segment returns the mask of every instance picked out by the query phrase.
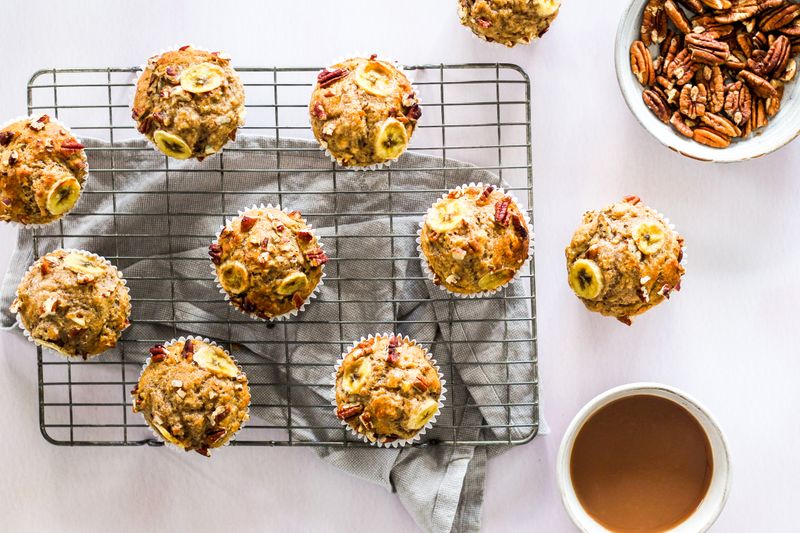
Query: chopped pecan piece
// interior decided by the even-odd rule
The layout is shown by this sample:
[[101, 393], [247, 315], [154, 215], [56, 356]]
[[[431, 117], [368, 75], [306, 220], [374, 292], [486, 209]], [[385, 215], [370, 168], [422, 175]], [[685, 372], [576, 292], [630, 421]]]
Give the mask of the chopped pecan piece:
[[202, 446], [200, 447], [195, 449], [194, 451], [199, 454], [205, 457], [210, 457], [210, 453], [207, 446]]
[[218, 265], [222, 262], [221, 258], [222, 252], [222, 248], [220, 244], [216, 243], [212, 243], [209, 247], [208, 253], [211, 259], [212, 263]]
[[259, 219], [256, 217], [243, 216], [240, 223], [241, 231], [245, 232], [249, 232]]
[[714, 148], [725, 148], [730, 145], [730, 138], [710, 128], [704, 127], [700, 127], [694, 130], [694, 134], [693, 136], [694, 140], [701, 143]]
[[166, 353], [163, 345], [158, 344], [148, 350], [151, 355], [151, 362], [157, 363], [162, 361], [166, 358]]
[[210, 445], [214, 444], [222, 438], [227, 432], [223, 427], [219, 429], [213, 430], [206, 434], [206, 443]]
[[322, 120], [326, 120], [328, 117], [323, 105], [321, 102], [315, 102], [312, 107], [312, 113], [317, 119]]
[[512, 224], [515, 230], [522, 240], [526, 239], [528, 236], [528, 231], [524, 222], [523, 218], [518, 214], [514, 214], [512, 217]]
[[76, 141], [66, 141], [61, 144], [61, 149], [67, 151], [74, 151], [81, 150], [86, 147], [80, 143]]
[[329, 258], [321, 248], [317, 248], [307, 252], [306, 255], [306, 259], [314, 266], [320, 266], [325, 264], [328, 262]]
[[650, 86], [654, 84], [656, 76], [652, 57], [646, 45], [641, 41], [635, 41], [630, 48], [630, 56], [631, 70], [643, 86]]
[[428, 390], [429, 386], [424, 376], [420, 375], [413, 383], [413, 387], [418, 391], [422, 393], [426, 392]]
[[795, 59], [790, 59], [782, 75], [777, 79], [783, 82], [787, 83], [793, 80], [796, 74], [797, 64]]
[[646, 45], [655, 44], [660, 44], [665, 39], [667, 32], [668, 21], [664, 6], [664, 0], [649, 0], [644, 10], [641, 29], [641, 39]]
[[495, 212], [494, 216], [496, 223], [504, 226], [508, 225], [510, 217], [509, 206], [511, 202], [511, 198], [505, 195], [495, 206]]
[[16, 150], [12, 150], [9, 155], [7, 161], [8, 166], [13, 166], [18, 162], [19, 156], [18, 152]]
[[422, 111], [419, 105], [415, 103], [415, 104], [410, 107], [406, 113], [406, 116], [410, 119], [415, 120], [419, 120], [422, 115]]
[[777, 96], [773, 98], [766, 99], [765, 103], [765, 107], [767, 115], [770, 118], [774, 117], [780, 109], [783, 96], [785, 91], [784, 86], [780, 81], [773, 81], [773, 85], [776, 87]]
[[9, 131], [4, 131], [0, 132], [0, 146], [5, 146], [9, 145], [12, 140], [13, 140], [14, 134], [13, 132]]
[[639, 197], [635, 195], [631, 195], [623, 197], [623, 202], [628, 203], [632, 205], [636, 205], [640, 203], [641, 201], [640, 197]]
[[732, 4], [730, 0], [701, 0], [703, 4], [715, 10], [726, 10], [731, 8]]
[[332, 84], [336, 81], [345, 77], [350, 73], [347, 69], [336, 69], [332, 71], [327, 69], [323, 69], [318, 75], [318, 84], [320, 88], [326, 87]]
[[490, 197], [495, 188], [493, 185], [487, 185], [481, 193], [479, 197], [477, 198], [476, 203], [479, 206], [483, 206], [487, 205]]
[[388, 343], [387, 358], [387, 362], [392, 365], [394, 365], [397, 363], [398, 359], [397, 347], [399, 346], [399, 340], [397, 336], [391, 336]]
[[700, 84], [695, 86], [691, 85], [684, 86], [680, 95], [680, 110], [682, 114], [692, 119], [703, 116], [706, 112], [707, 94], [707, 90], [704, 84]]
[[351, 405], [344, 405], [338, 408], [336, 415], [340, 420], [347, 420], [359, 415], [362, 413], [364, 408], [363, 405], [357, 404]]
[[664, 91], [658, 91], [654, 89], [649, 89], [643, 92], [643, 98], [644, 102], [647, 106], [662, 122], [667, 123], [669, 119], [669, 115], [670, 111], [667, 99], [663, 92]]
[[305, 301], [305, 300], [302, 295], [298, 292], [297, 292], [293, 294], [292, 298], [292, 302], [296, 309], [300, 309], [303, 305]]
[[297, 239], [303, 242], [310, 242], [313, 238], [313, 234], [309, 231], [305, 230], [301, 230], [296, 233]]
[[757, 95], [763, 98], [768, 98], [777, 96], [777, 93], [775, 89], [768, 80], [761, 77], [756, 74], [746, 70], [742, 70], [738, 75], [738, 78], [749, 86], [750, 89]]
[[182, 351], [182, 357], [183, 357], [191, 362], [194, 352], [194, 347], [192, 339], [187, 339], [184, 344]]

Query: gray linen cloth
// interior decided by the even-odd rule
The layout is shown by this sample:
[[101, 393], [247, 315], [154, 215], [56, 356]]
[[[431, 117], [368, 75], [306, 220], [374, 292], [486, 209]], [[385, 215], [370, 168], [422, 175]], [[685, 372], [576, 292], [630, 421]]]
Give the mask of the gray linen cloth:
[[[202, 162], [168, 162], [139, 139], [110, 144], [85, 138], [92, 173], [85, 193], [75, 211], [63, 220], [64, 237], [41, 238], [39, 254], [61, 246], [85, 249], [109, 257], [124, 273], [134, 298], [133, 325], [123, 335], [126, 361], [143, 362], [148, 345], [134, 342], [194, 334], [229, 344], [248, 374], [252, 392], [251, 423], [240, 436], [263, 425], [274, 429], [292, 423], [280, 438], [304, 441], [354, 439], [341, 428], [330, 407], [332, 365], [349, 343], [371, 333], [393, 331], [406, 334], [429, 346], [445, 375], [448, 391], [444, 409], [425, 439], [520, 439], [536, 425], [532, 380], [536, 377], [526, 342], [512, 342], [532, 335], [527, 320], [503, 321], [502, 317], [529, 318], [526, 299], [467, 300], [450, 297], [426, 279], [417, 258], [415, 236], [420, 215], [447, 189], [469, 182], [498, 183], [498, 177], [460, 162], [407, 153], [388, 173], [338, 171], [314, 143], [303, 140], [280, 140], [255, 136], [241, 138], [223, 154]], [[322, 292], [297, 318], [275, 325], [250, 319], [229, 306], [213, 283], [206, 248], [227, 215], [260, 202], [301, 210], [320, 236], [331, 259]], [[352, 474], [395, 492], [423, 531], [479, 531], [487, 457], [508, 448], [441, 445], [398, 449], [314, 447], [318, 456]], [[17, 245], [2, 287], [2, 327], [14, 329], [14, 316], [8, 311], [17, 283], [34, 256], [30, 229], [20, 229]], [[526, 295], [521, 281], [516, 281], [506, 290], [509, 297]], [[59, 224], [39, 230], [45, 234], [59, 234]], [[101, 357], [120, 358], [116, 350]]]

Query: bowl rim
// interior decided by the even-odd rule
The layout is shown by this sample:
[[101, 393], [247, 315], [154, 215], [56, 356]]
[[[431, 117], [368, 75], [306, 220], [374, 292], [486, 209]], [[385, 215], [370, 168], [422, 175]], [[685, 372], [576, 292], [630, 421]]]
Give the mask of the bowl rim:
[[[704, 151], [707, 147], [692, 140], [698, 150], [679, 148], [675, 141], [683, 139], [670, 127], [667, 133], [663, 134], [652, 130], [641, 117], [634, 105], [633, 99], [641, 100], [641, 90], [636, 95], [632, 94], [624, 79], [633, 78], [634, 86], [638, 83], [630, 69], [630, 47], [633, 41], [626, 43], [627, 36], [623, 33], [626, 23], [633, 15], [638, 17], [647, 0], [631, 0], [624, 10], [620, 18], [617, 28], [614, 50], [614, 59], [617, 82], [626, 105], [643, 129], [665, 146], [685, 157], [703, 162], [716, 163], [733, 163], [753, 160], [771, 154], [784, 147], [800, 136], [800, 123], [792, 134], [775, 138], [776, 142], [766, 147], [758, 153], [730, 156], [731, 151], [726, 149], [717, 149], [713, 152], [719, 155], [712, 158], [697, 152]], [[747, 139], [736, 141], [739, 145], [747, 143], [755, 137], [751, 137]], [[800, 82], [800, 75], [791, 82], [796, 83]]]
[[[584, 528], [584, 517], [577, 512], [571, 504], [570, 496], [571, 476], [569, 465], [572, 448], [578, 433], [588, 419], [602, 407], [615, 400], [635, 395], [655, 394], [675, 401], [674, 398], [680, 399], [695, 408], [707, 421], [708, 429], [696, 415], [692, 414], [704, 428], [710, 441], [715, 437], [719, 442], [720, 458], [724, 459], [724, 468], [718, 471], [715, 464], [715, 477], [718, 473], [722, 476], [723, 484], [721, 488], [722, 496], [716, 507], [711, 507], [706, 520], [699, 532], [704, 532], [709, 530], [717, 520], [725, 507], [731, 490], [731, 483], [733, 470], [729, 445], [724, 432], [718, 422], [706, 407], [695, 398], [679, 388], [655, 382], [634, 382], [614, 387], [600, 393], [587, 402], [576, 414], [570, 422], [562, 438], [556, 457], [556, 475], [561, 501], [570, 519], [579, 530], [585, 533], [608, 532], [606, 528], [594, 522], [591, 529]], [[583, 514], [590, 516], [584, 510]]]

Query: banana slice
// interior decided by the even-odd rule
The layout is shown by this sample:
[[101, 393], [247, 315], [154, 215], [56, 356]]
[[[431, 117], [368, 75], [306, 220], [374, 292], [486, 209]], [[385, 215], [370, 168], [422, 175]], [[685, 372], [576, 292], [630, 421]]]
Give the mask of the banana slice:
[[604, 287], [604, 282], [602, 272], [599, 266], [593, 261], [586, 259], [579, 259], [572, 265], [569, 275], [569, 282], [570, 286], [579, 297], [590, 300], [596, 298], [600, 294]]
[[666, 236], [664, 231], [660, 225], [656, 223], [641, 223], [633, 230], [633, 238], [638, 249], [645, 255], [651, 255], [659, 251], [664, 245], [666, 240]]
[[183, 71], [180, 81], [182, 87], [185, 91], [197, 94], [209, 92], [217, 88], [223, 83], [225, 76], [224, 70], [218, 65], [211, 63], [201, 63], [190, 67]]
[[232, 294], [239, 294], [247, 289], [249, 282], [249, 278], [247, 269], [241, 262], [235, 261], [230, 261], [220, 267], [219, 275], [220, 283], [226, 291]]
[[372, 370], [372, 365], [369, 359], [364, 357], [359, 364], [346, 367], [343, 374], [342, 385], [343, 390], [349, 394], [359, 393], [360, 391], [366, 383]]
[[53, 185], [48, 193], [46, 207], [49, 212], [54, 215], [60, 215], [65, 213], [71, 209], [75, 204], [80, 196], [81, 192], [80, 182], [73, 177], [68, 177], [60, 180]]
[[308, 284], [308, 279], [306, 275], [300, 272], [293, 272], [285, 277], [278, 286], [277, 291], [280, 294], [285, 296], [293, 294], [305, 288]]
[[426, 217], [426, 224], [429, 228], [438, 233], [443, 233], [457, 228], [463, 219], [463, 209], [460, 202], [456, 199], [449, 199], [438, 202], [429, 212]]
[[515, 272], [510, 269], [503, 269], [483, 276], [478, 282], [479, 286], [483, 291], [495, 289], [509, 282], [513, 277]]
[[164, 438], [166, 441], [171, 443], [175, 445], [182, 446], [182, 443], [162, 426], [154, 422], [151, 422], [152, 424]]
[[104, 272], [104, 268], [98, 265], [90, 258], [80, 254], [74, 253], [70, 253], [63, 258], [63, 265], [74, 272], [97, 276]]
[[390, 95], [394, 91], [395, 85], [391, 69], [379, 61], [368, 61], [357, 68], [355, 78], [356, 83], [368, 93], [377, 96], [382, 97]]
[[438, 401], [432, 398], [428, 398], [416, 406], [411, 412], [408, 420], [406, 424], [407, 429], [412, 430], [418, 430], [425, 426], [436, 413], [438, 409]]
[[376, 155], [383, 160], [395, 159], [402, 154], [408, 144], [408, 136], [404, 125], [398, 119], [390, 118], [383, 122], [375, 139], [374, 148]]
[[176, 135], [170, 133], [163, 130], [157, 130], [154, 134], [153, 140], [157, 148], [166, 155], [173, 158], [181, 160], [187, 159], [192, 156], [192, 151], [185, 141]]
[[239, 373], [239, 369], [227, 355], [222, 350], [206, 345], [202, 345], [198, 350], [193, 353], [192, 360], [200, 367], [205, 369], [218, 376], [229, 378], [235, 378]]

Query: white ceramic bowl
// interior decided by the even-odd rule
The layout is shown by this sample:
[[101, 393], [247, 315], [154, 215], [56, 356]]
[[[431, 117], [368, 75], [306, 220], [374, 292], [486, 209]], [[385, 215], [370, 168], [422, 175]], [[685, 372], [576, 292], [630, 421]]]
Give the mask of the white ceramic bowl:
[[706, 146], [682, 136], [673, 129], [671, 125], [662, 123], [643, 102], [642, 97], [643, 88], [630, 70], [630, 46], [636, 40], [640, 39], [641, 16], [647, 0], [632, 0], [629, 6], [623, 14], [617, 32], [615, 47], [615, 62], [617, 78], [626, 103], [642, 126], [662, 143], [681, 154], [701, 161], [722, 162], [734, 162], [756, 158], [772, 152], [784, 146], [800, 134], [800, 76], [786, 86], [781, 109], [768, 125], [744, 140], [734, 140], [728, 148], [717, 149]]
[[713, 462], [713, 476], [706, 495], [694, 513], [685, 521], [669, 531], [673, 533], [701, 533], [707, 531], [713, 524], [724, 507], [730, 489], [731, 469], [727, 443], [721, 429], [706, 409], [689, 395], [675, 388], [656, 383], [634, 383], [615, 388], [600, 394], [583, 407], [570, 424], [561, 443], [557, 459], [557, 478], [563, 503], [571, 519], [578, 528], [585, 533], [610, 533], [607, 529], [596, 522], [582, 507], [571, 483], [570, 460], [576, 436], [587, 420], [598, 410], [611, 402], [625, 397], [643, 394], [652, 395], [672, 400], [682, 406], [697, 419], [708, 437], [711, 447]]

